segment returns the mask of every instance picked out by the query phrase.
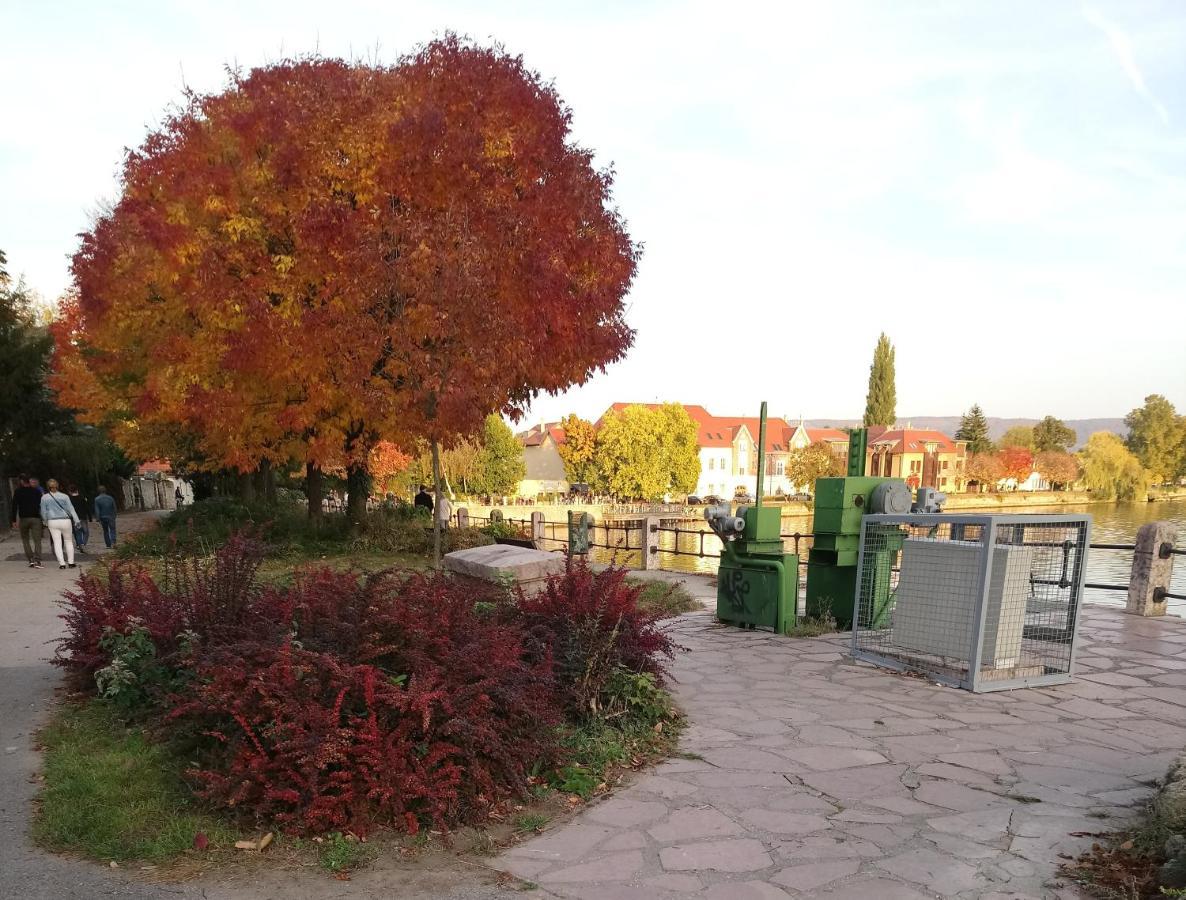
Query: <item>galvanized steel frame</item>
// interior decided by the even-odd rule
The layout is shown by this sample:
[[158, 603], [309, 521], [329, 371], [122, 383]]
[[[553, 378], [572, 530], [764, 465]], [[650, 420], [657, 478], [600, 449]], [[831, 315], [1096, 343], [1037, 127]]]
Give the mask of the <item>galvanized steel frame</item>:
[[[1090, 515], [1022, 514], [972, 515], [911, 513], [907, 514], [868, 514], [862, 517], [857, 572], [853, 602], [853, 620], [851, 656], [898, 672], [918, 671], [901, 661], [859, 648], [860, 616], [860, 593], [864, 571], [867, 528], [872, 524], [904, 524], [917, 526], [962, 524], [981, 527], [981, 560], [976, 589], [979, 597], [973, 623], [967, 678], [959, 679], [935, 672], [925, 672], [928, 678], [938, 683], [979, 693], [1067, 683], [1073, 678], [1079, 640], [1079, 623], [1086, 573], [1086, 556], [1090, 546], [1092, 520]], [[980, 674], [982, 642], [992, 575], [992, 547], [996, 544], [997, 528], [1002, 525], [1076, 524], [1083, 524], [1083, 534], [1076, 557], [1069, 614], [1073, 621], [1070, 645], [1068, 672], [1004, 680], [984, 680]]]

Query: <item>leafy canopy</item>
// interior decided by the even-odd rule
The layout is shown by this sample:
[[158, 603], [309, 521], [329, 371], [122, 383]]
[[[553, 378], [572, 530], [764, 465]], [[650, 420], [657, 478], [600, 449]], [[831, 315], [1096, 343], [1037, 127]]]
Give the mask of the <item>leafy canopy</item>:
[[635, 405], [607, 413], [603, 419], [596, 440], [596, 476], [593, 482], [599, 491], [626, 498], [658, 500], [669, 494], [686, 494], [695, 489], [700, 471], [697, 425], [682, 406], [675, 402], [653, 407]]
[[639, 253], [611, 200], [612, 173], [592, 167], [592, 153], [571, 141], [571, 114], [549, 82], [500, 49], [476, 46], [449, 35], [386, 67], [311, 57], [232, 74], [228, 89], [217, 95], [193, 95], [124, 162], [121, 198], [85, 235], [73, 261], [74, 291], [57, 334], [56, 389], [91, 422], [110, 424], [121, 443], [147, 456], [189, 453], [205, 467], [252, 470], [260, 460], [312, 462], [321, 466], [362, 465], [379, 439], [408, 448], [420, 437], [449, 445], [480, 430], [489, 411], [518, 415], [540, 391], [556, 392], [582, 382], [624, 354], [634, 339], [623, 312]]
[[1035, 436], [1033, 427], [1025, 425], [1017, 425], [1009, 428], [1002, 436], [998, 443], [1001, 449], [1012, 447], [1017, 448], [1023, 448], [1031, 451], [1035, 449]]
[[1133, 410], [1124, 419], [1130, 431], [1125, 445], [1133, 452], [1155, 481], [1162, 482], [1171, 481], [1186, 473], [1186, 417], [1177, 414], [1174, 406], [1163, 395], [1155, 394], [1146, 397], [1144, 405]]
[[1051, 451], [1067, 451], [1074, 445], [1077, 438], [1076, 432], [1059, 419], [1048, 415], [1035, 425], [1032, 432], [1033, 440], [1033, 449], [1038, 452]]
[[798, 489], [814, 493], [816, 482], [819, 478], [843, 475], [847, 470], [847, 464], [837, 456], [826, 442], [818, 442], [799, 448], [794, 448], [789, 452], [785, 469], [788, 480]]
[[596, 470], [596, 431], [592, 423], [571, 413], [560, 421], [560, 425], [565, 433], [565, 440], [557, 448], [565, 469], [567, 480], [571, 483], [589, 483], [594, 479]]
[[502, 495], [514, 493], [519, 483], [527, 474], [522, 447], [511, 429], [500, 416], [492, 414], [486, 417], [483, 428], [482, 447], [479, 457], [476, 476], [473, 482], [474, 489], [482, 493]]
[[1101, 431], [1092, 434], [1079, 455], [1083, 473], [1083, 479], [1088, 489], [1105, 499], [1133, 500], [1142, 499], [1148, 486], [1149, 477], [1139, 460], [1126, 446], [1120, 437], [1110, 432]]

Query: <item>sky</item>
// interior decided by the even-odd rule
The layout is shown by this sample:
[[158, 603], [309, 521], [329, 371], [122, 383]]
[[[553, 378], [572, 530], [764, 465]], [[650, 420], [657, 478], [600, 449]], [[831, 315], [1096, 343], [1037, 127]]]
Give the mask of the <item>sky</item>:
[[699, 403], [718, 415], [753, 415], [765, 399], [774, 415], [843, 419], [861, 416], [873, 346], [883, 330], [896, 345], [898, 416], [954, 415], [978, 402], [989, 416], [1118, 417], [1158, 392], [1186, 411], [1186, 2], [1020, 0], [856, 0], [751, 2], [351, 2], [3, 2], [4, 50], [0, 57], [0, 238], [12, 271], [51, 301], [69, 285], [68, 258], [97, 208], [118, 196], [122, 148], [138, 145], [186, 86], [203, 93], [222, 89], [227, 66], [250, 67], [305, 53], [387, 61], [447, 30], [503, 45], [553, 82], [574, 113], [574, 138], [616, 171], [615, 202], [645, 250], [627, 308], [637, 339], [628, 357], [580, 388], [535, 401], [527, 420], [555, 419], [571, 411], [595, 419], [614, 401]]

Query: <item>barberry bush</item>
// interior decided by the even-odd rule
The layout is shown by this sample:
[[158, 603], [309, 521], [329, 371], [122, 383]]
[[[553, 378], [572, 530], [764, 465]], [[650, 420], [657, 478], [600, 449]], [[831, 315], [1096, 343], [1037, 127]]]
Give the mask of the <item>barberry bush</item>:
[[565, 725], [579, 723], [608, 708], [635, 711], [651, 694], [674, 647], [654, 615], [638, 610], [638, 592], [621, 570], [593, 571], [583, 562], [573, 562], [536, 597], [440, 572], [385, 571], [365, 576], [326, 569], [301, 572], [289, 587], [261, 587], [256, 575], [265, 547], [241, 533], [207, 556], [193, 550], [173, 558], [160, 578], [128, 562], [86, 574], [65, 601], [66, 633], [55, 661], [118, 708], [150, 719], [193, 762], [187, 774], [196, 793], [216, 807], [297, 833], [366, 832], [380, 825], [414, 831], [480, 821], [510, 798], [526, 793], [533, 774], [563, 764]]
[[545, 588], [533, 596], [518, 596], [516, 613], [524, 628], [545, 647], [552, 659], [555, 676], [567, 714], [578, 719], [597, 714], [607, 701], [607, 687], [617, 672], [648, 674], [661, 683], [666, 672], [665, 661], [674, 655], [675, 645], [660, 623], [659, 613], [642, 610], [637, 602], [643, 586], [629, 584], [626, 569], [611, 567], [597, 572], [582, 558], [569, 557], [564, 574], [549, 580]]

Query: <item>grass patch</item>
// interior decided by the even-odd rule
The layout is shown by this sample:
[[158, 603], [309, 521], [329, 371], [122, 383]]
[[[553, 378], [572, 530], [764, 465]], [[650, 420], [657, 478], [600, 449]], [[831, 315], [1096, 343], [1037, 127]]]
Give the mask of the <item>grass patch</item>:
[[378, 856], [378, 849], [371, 844], [363, 842], [352, 835], [344, 835], [339, 832], [333, 832], [325, 837], [318, 845], [318, 864], [322, 869], [335, 874], [352, 872], [368, 865]]
[[808, 637], [816, 637], [838, 632], [837, 624], [834, 618], [829, 615], [822, 617], [806, 617], [799, 619], [795, 626], [788, 631], [786, 636], [803, 638]]
[[568, 761], [550, 774], [549, 785], [554, 789], [586, 800], [608, 789], [628, 770], [637, 769], [674, 752], [683, 721], [666, 691], [656, 685], [652, 676], [620, 673], [611, 681], [607, 705], [600, 713], [577, 726], [570, 726], [561, 733], [562, 756]]
[[548, 823], [551, 817], [547, 815], [539, 813], [527, 813], [516, 818], [514, 823], [516, 832], [522, 833], [529, 832], [536, 832], [542, 830]]
[[126, 727], [112, 708], [101, 701], [61, 705], [40, 737], [44, 748], [44, 783], [33, 824], [33, 838], [40, 846], [59, 851], [75, 851], [97, 860], [161, 862], [191, 849], [197, 834], [206, 834], [210, 850], [231, 847], [239, 835], [223, 821], [196, 806], [180, 776], [181, 765], [166, 748], [151, 741], [140, 729]]
[[683, 584], [649, 579], [627, 578], [628, 583], [632, 586], [643, 588], [637, 601], [640, 608], [650, 612], [657, 612], [664, 618], [688, 612], [702, 610], [702, 604], [693, 597]]

